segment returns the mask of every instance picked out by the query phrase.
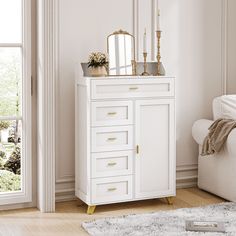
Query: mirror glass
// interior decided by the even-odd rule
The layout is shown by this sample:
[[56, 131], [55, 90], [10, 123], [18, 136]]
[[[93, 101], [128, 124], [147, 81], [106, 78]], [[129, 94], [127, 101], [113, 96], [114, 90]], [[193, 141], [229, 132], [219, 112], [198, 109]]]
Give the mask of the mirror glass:
[[109, 60], [109, 75], [131, 75], [133, 74], [132, 63], [135, 59], [135, 46], [134, 37], [127, 32], [125, 31], [119, 30], [108, 36], [107, 41]]

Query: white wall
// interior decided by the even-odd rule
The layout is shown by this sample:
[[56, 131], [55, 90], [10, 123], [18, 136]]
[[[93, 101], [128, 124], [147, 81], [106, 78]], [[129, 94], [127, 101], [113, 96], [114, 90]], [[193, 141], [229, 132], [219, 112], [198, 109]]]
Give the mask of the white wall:
[[228, 0], [228, 74], [227, 93], [230, 94], [236, 94], [236, 48], [236, 1], [234, 0]]
[[[222, 47], [221, 35], [222, 25], [222, 0], [159, 0], [161, 11], [161, 26], [163, 31], [162, 44], [162, 60], [168, 74], [176, 76], [177, 102], [177, 175], [179, 186], [186, 186], [196, 183], [197, 159], [197, 147], [191, 136], [191, 128], [194, 121], [202, 117], [211, 118], [211, 103], [213, 98], [221, 94], [222, 88], [222, 73], [221, 69]], [[142, 27], [147, 25], [150, 38], [150, 31], [152, 17], [153, 4], [146, 3], [153, 0], [89, 0], [85, 1], [79, 0], [59, 0], [60, 4], [59, 25], [60, 30], [59, 41], [59, 67], [57, 111], [57, 154], [56, 167], [57, 199], [60, 200], [70, 198], [74, 190], [74, 89], [74, 67], [76, 62], [86, 61], [89, 53], [93, 51], [106, 51], [106, 36], [113, 31], [121, 28], [135, 34], [139, 28], [139, 35], [143, 32]], [[134, 9], [139, 9], [138, 14], [133, 15]], [[149, 41], [151, 49], [151, 38]]]

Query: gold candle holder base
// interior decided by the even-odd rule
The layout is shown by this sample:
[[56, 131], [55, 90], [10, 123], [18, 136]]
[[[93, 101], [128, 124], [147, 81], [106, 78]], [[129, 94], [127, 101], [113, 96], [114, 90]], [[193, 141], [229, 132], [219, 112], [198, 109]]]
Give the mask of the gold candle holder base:
[[149, 76], [150, 75], [147, 71], [147, 53], [145, 52], [143, 53], [144, 61], [144, 66], [143, 64], [144, 68], [144, 72], [140, 75], [145, 76]]
[[147, 72], [144, 72], [140, 75], [144, 76], [148, 76], [151, 75]]

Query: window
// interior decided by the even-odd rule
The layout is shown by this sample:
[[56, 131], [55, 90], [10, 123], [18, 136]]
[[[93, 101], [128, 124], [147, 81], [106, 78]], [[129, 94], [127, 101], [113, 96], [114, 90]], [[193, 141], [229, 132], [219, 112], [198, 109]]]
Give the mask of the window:
[[31, 201], [32, 182], [31, 177], [31, 100], [31, 21], [30, 0], [0, 0], [0, 204], [11, 204]]

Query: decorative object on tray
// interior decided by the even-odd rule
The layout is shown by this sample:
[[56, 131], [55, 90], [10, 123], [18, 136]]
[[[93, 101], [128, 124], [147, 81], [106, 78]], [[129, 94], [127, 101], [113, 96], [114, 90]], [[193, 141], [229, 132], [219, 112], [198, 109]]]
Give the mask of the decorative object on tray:
[[203, 232], [219, 232], [224, 233], [225, 231], [225, 229], [224, 222], [208, 221], [199, 221], [187, 220], [186, 223], [186, 231]]
[[160, 76], [164, 76], [165, 74], [165, 70], [161, 62], [161, 56], [160, 49], [161, 45], [160, 47], [161, 34], [162, 32], [160, 26], [160, 11], [157, 5], [157, 28], [156, 32], [157, 40], [157, 74], [155, 75]]
[[90, 68], [90, 75], [93, 76], [105, 76], [107, 75], [108, 59], [106, 55], [106, 54], [99, 52], [94, 52], [90, 54], [88, 62], [88, 68]]
[[135, 57], [135, 43], [134, 36], [125, 31], [121, 30], [118, 30], [111, 34], [107, 37], [107, 49], [109, 57], [109, 75], [133, 75], [135, 68], [131, 66], [134, 65]]
[[[141, 75], [143, 71], [144, 66], [144, 62], [137, 62], [133, 60], [132, 63], [132, 75]], [[150, 75], [156, 75], [157, 73], [157, 62], [155, 61], [151, 61], [153, 62], [148, 62], [146, 63], [147, 69]], [[82, 70], [83, 72], [83, 76], [87, 77], [91, 76], [90, 73], [90, 68], [88, 68], [88, 64], [87, 62], [85, 63], [81, 63]]]
[[[141, 75], [143, 71], [144, 66], [144, 62], [136, 62], [134, 59], [132, 62], [132, 75]], [[157, 62], [155, 61], [151, 61], [153, 62], [147, 62], [147, 70], [150, 74], [151, 75], [156, 75], [157, 71]], [[87, 62], [85, 63], [81, 63], [82, 70], [83, 72], [83, 76], [88, 77], [90, 76], [90, 71], [88, 67], [88, 63]]]
[[144, 62], [143, 66], [144, 70], [141, 75], [144, 76], [148, 76], [149, 74], [147, 71], [147, 42], [146, 27], [145, 30], [143, 40], [143, 54]]
[[[124, 216], [101, 219], [89, 222], [82, 223], [83, 228], [91, 235], [95, 236], [102, 235], [117, 235], [121, 236], [132, 235], [169, 236], [167, 235], [182, 236], [188, 236], [192, 235], [203, 236], [210, 235], [208, 236], [236, 235], [236, 203], [222, 203], [213, 205], [195, 208], [185, 208], [176, 210], [162, 211], [146, 214], [136, 214]], [[199, 222], [203, 221], [207, 221], [211, 222], [213, 221], [220, 222], [224, 222], [225, 233], [214, 232], [196, 232], [186, 231], [186, 227], [185, 222], [189, 220], [194, 220]]]

